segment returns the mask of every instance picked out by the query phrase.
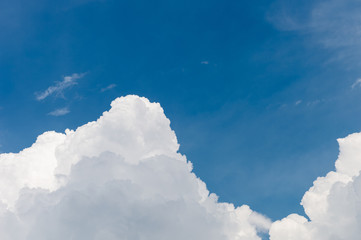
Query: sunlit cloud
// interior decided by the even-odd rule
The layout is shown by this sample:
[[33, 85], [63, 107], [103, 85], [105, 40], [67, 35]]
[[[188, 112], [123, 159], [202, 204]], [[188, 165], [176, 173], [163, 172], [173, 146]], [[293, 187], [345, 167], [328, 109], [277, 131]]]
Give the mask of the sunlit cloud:
[[236, 207], [232, 204], [218, 201], [218, 197], [207, 189], [206, 184], [193, 173], [192, 164], [179, 152], [179, 146], [175, 133], [170, 127], [170, 122], [159, 104], [137, 96], [127, 96], [115, 100], [111, 103], [112, 108], [95, 121], [88, 123], [74, 130], [66, 130], [65, 133], [47, 132], [39, 136], [33, 145], [16, 154], [0, 154], [0, 228], [1, 240], [22, 240], [33, 239], [42, 240], [85, 239], [104, 240], [127, 239], [141, 239], [156, 240], [163, 239], [182, 240], [186, 239], [209, 240], [261, 240], [260, 234], [268, 231], [272, 221], [245, 205]]

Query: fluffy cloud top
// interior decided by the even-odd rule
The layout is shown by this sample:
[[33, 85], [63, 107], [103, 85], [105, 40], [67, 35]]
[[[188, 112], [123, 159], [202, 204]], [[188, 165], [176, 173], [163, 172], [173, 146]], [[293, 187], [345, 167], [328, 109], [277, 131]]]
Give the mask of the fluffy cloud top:
[[192, 171], [192, 164], [178, 152], [179, 147], [175, 134], [171, 129], [169, 120], [165, 116], [160, 105], [136, 96], [121, 97], [112, 102], [110, 111], [106, 112], [97, 120], [80, 127], [75, 131], [67, 130], [65, 134], [53, 132], [43, 133], [32, 146], [16, 154], [0, 154], [0, 235], [2, 240], [26, 240], [35, 239], [42, 240], [87, 239], [104, 240], [127, 239], [133, 240], [142, 239], [156, 240], [167, 239], [247, 240], [260, 239], [257, 235], [258, 230], [264, 231], [271, 225], [268, 219], [253, 211], [247, 206], [235, 207], [231, 204], [218, 202], [216, 194], [210, 194], [205, 185]]
[[320, 177], [315, 181], [313, 186], [305, 194], [301, 202], [309, 219], [309, 221], [304, 217], [296, 214], [292, 214], [285, 218], [272, 224], [270, 231], [271, 240], [312, 240], [316, 239], [321, 240], [339, 240], [360, 239], [361, 233], [361, 178], [360, 174], [361, 168], [361, 133], [355, 133], [343, 139], [338, 139], [340, 147], [340, 153], [336, 165], [336, 171], [329, 172], [325, 177]]

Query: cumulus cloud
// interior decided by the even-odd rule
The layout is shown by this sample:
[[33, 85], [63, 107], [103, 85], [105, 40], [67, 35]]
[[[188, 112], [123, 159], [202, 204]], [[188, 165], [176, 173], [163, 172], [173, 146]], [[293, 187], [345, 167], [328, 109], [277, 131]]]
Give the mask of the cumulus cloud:
[[110, 110], [104, 113], [98, 120], [84, 125], [75, 130], [66, 130], [65, 133], [47, 132], [39, 136], [32, 146], [18, 153], [0, 154], [0, 234], [2, 240], [22, 240], [35, 239], [42, 240], [85, 239], [104, 240], [127, 239], [143, 239], [156, 240], [163, 239], [182, 240], [186, 239], [209, 240], [260, 240], [257, 231], [267, 231], [271, 222], [245, 205], [236, 208], [232, 204], [218, 202], [217, 196], [207, 190], [206, 186], [192, 171], [192, 164], [178, 152], [179, 146], [175, 133], [171, 130], [169, 121], [158, 103], [150, 103], [147, 99], [133, 96], [119, 98], [112, 102]]
[[80, 74], [75, 73], [70, 76], [65, 76], [63, 80], [64, 81], [58, 82], [53, 86], [48, 87], [45, 91], [36, 93], [35, 92], [36, 98], [39, 101], [46, 99], [49, 96], [54, 94], [57, 96], [62, 96], [65, 89], [77, 84], [77, 82], [76, 80], [81, 78], [85, 75], [84, 73]]
[[64, 108], [57, 109], [53, 111], [48, 113], [48, 115], [55, 116], [62, 116], [67, 114], [70, 113], [70, 110], [66, 107]]
[[338, 139], [340, 150], [339, 156], [336, 162], [336, 170], [330, 172], [324, 177], [320, 177], [314, 182], [312, 187], [306, 192], [301, 202], [307, 215], [309, 220], [302, 216], [296, 214], [292, 214], [285, 218], [272, 224], [270, 231], [270, 240], [315, 240], [313, 239], [323, 240], [337, 239], [338, 240], [359, 239], [361, 235], [361, 178], [360, 174], [361, 168], [361, 133], [354, 133], [342, 139]]

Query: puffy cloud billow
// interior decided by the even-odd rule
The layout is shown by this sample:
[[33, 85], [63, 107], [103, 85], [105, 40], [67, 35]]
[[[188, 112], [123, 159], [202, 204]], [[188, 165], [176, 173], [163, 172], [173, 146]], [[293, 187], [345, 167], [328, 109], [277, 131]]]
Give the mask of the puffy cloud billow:
[[[171, 130], [169, 121], [158, 103], [150, 103], [147, 99], [134, 96], [120, 97], [112, 102], [110, 110], [106, 112], [96, 121], [84, 125], [73, 131], [67, 129], [65, 133], [47, 132], [39, 136], [32, 146], [18, 153], [0, 154], [0, 240], [83, 240], [117, 240], [121, 239], [136, 240], [183, 240], [187, 239], [208, 240], [259, 240], [258, 232], [267, 230], [271, 224], [267, 218], [253, 211], [245, 205], [236, 208], [231, 204], [218, 202], [216, 194], [210, 194], [205, 185], [192, 171], [192, 164], [178, 152], [179, 146], [175, 133]], [[354, 183], [348, 177], [343, 184]], [[333, 191], [348, 191], [338, 188]]]
[[351, 240], [361, 239], [361, 178], [360, 174], [361, 166], [361, 133], [356, 133], [342, 139], [338, 139], [340, 150], [339, 156], [336, 162], [336, 170], [328, 173], [325, 177], [320, 177], [315, 181], [313, 186], [306, 192], [301, 202], [309, 219], [296, 214], [292, 214], [285, 218], [272, 224], [270, 231], [271, 240]]
[[217, 196], [207, 190], [206, 186], [192, 171], [192, 164], [178, 152], [179, 144], [160, 105], [136, 96], [120, 97], [112, 102], [110, 110], [106, 112], [96, 121], [83, 125], [74, 131], [68, 130], [63, 133], [47, 132], [39, 136], [32, 146], [18, 153], [0, 154], [0, 240], [83, 240], [117, 240], [121, 239], [136, 240], [182, 240], [186, 239], [207, 240], [260, 240], [260, 232], [269, 232], [270, 240], [339, 240], [360, 239], [361, 232], [361, 133], [356, 133], [338, 141], [340, 146], [340, 153], [336, 163], [336, 170], [329, 173], [324, 177], [318, 178], [304, 196], [301, 203], [308, 218], [294, 213], [272, 224], [267, 217], [253, 211], [246, 205], [235, 207], [231, 204], [218, 202]]

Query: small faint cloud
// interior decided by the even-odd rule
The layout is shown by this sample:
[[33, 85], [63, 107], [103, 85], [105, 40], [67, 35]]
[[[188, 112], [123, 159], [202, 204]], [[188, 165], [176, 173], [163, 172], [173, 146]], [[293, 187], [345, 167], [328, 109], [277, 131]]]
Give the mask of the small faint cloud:
[[58, 117], [56, 116], [62, 116], [67, 114], [70, 113], [70, 110], [66, 107], [64, 108], [57, 109], [49, 113], [47, 114], [49, 115]]
[[101, 89], [101, 92], [104, 92], [112, 89], [116, 87], [118, 85], [114, 84], [110, 84], [110, 85], [106, 87]]
[[285, 103], [283, 104], [281, 104], [279, 108], [280, 109], [284, 109], [289, 105]]
[[39, 101], [43, 100], [49, 96], [54, 94], [57, 96], [62, 96], [64, 90], [72, 86], [77, 84], [77, 81], [75, 80], [82, 78], [85, 74], [86, 73], [77, 74], [79, 73], [75, 73], [70, 76], [65, 76], [63, 80], [64, 81], [58, 82], [53, 86], [48, 87], [45, 91], [36, 93], [35, 92], [36, 98]]
[[311, 107], [312, 106], [318, 105], [319, 103], [324, 102], [324, 100], [320, 100], [318, 99], [316, 100], [307, 102], [307, 106]]
[[299, 100], [295, 102], [295, 104], [296, 106], [302, 103], [302, 100]]
[[209, 63], [209, 61], [201, 61], [201, 64], [208, 65]]
[[361, 79], [357, 79], [352, 85], [351, 88], [354, 89], [356, 87], [360, 87], [361, 85]]

